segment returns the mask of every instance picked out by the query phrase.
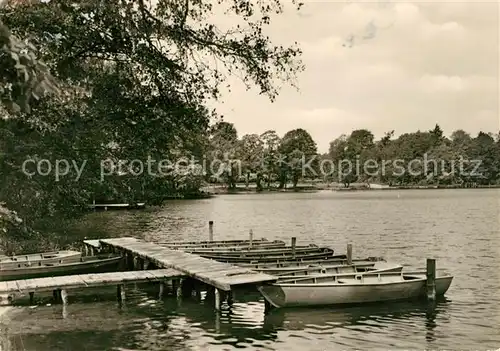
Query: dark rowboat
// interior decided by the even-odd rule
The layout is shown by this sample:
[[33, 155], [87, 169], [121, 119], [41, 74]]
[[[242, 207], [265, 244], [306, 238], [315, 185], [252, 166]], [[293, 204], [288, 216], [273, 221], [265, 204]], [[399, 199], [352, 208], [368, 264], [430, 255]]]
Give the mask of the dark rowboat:
[[66, 250], [64, 251], [59, 251], [22, 255], [4, 256], [0, 256], [0, 271], [19, 268], [28, 267], [35, 265], [63, 263], [79, 262], [81, 257], [81, 253], [77, 251]]
[[301, 254], [299, 253], [294, 255], [290, 253], [272, 255], [264, 254], [252, 256], [243, 257], [212, 254], [202, 254], [198, 256], [206, 258], [215, 260], [221, 262], [237, 264], [244, 263], [269, 263], [281, 261], [295, 261], [300, 260], [304, 261], [311, 260], [326, 259], [333, 256], [333, 250], [328, 248], [316, 248], [315, 251]]
[[[166, 247], [174, 249], [190, 249], [215, 248], [238, 247], [248, 247], [250, 244], [250, 240], [224, 240], [222, 241], [196, 241], [174, 242], [157, 242], [157, 244]], [[277, 240], [271, 241], [263, 238], [261, 239], [256, 239], [252, 240], [252, 246], [264, 246], [271, 245], [275, 246], [277, 245], [282, 246], [286, 245], [284, 241]]]
[[294, 251], [296, 255], [303, 255], [321, 252], [333, 252], [333, 250], [325, 248], [320, 248], [316, 246], [308, 245], [310, 246], [299, 246], [295, 248], [295, 252], [291, 247], [267, 248], [263, 248], [259, 247], [255, 248], [228, 249], [224, 248], [220, 249], [191, 249], [193, 250], [186, 249], [182, 251], [198, 255], [213, 255], [228, 257], [266, 257], [291, 256]]
[[211, 247], [190, 245], [184, 246], [172, 246], [161, 244], [159, 245], [170, 249], [188, 251], [201, 251], [221, 253], [222, 252], [231, 252], [231, 253], [243, 251], [251, 251], [262, 250], [277, 249], [286, 248], [285, 242], [277, 241], [272, 242], [263, 243], [255, 244], [246, 244], [232, 245], [228, 244], [228, 246], [220, 245], [222, 246], [209, 246]]
[[[347, 259], [346, 255], [335, 255], [324, 258], [318, 259], [319, 258], [311, 259], [294, 259], [289, 260], [277, 259], [271, 262], [244, 262], [236, 263], [238, 266], [256, 270], [261, 270], [267, 268], [283, 268], [312, 267], [319, 267], [325, 265], [343, 264], [347, 264]], [[369, 262], [384, 261], [384, 259], [380, 257], [370, 257], [362, 259], [353, 259], [352, 262], [357, 263]]]
[[0, 269], [0, 281], [45, 277], [68, 275], [106, 272], [118, 270], [122, 257], [115, 255], [98, 255], [94, 256], [81, 257], [78, 261], [58, 263], [59, 262], [41, 262], [41, 264], [35, 264], [31, 266], [24, 266], [20, 268], [6, 269]]

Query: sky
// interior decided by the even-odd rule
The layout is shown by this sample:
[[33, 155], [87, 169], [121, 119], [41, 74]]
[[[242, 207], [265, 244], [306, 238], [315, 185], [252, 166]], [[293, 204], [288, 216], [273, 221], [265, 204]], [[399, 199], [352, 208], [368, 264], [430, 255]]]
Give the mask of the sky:
[[495, 132], [499, 130], [499, 5], [496, 1], [482, 2], [421, 1], [412, 3], [404, 1], [312, 1], [305, 0], [305, 4], [299, 12], [289, 9], [275, 18], [267, 32], [274, 43], [281, 44], [298, 42], [303, 51], [302, 59], [307, 69], [298, 76], [299, 91], [289, 87], [284, 88], [273, 104], [256, 89], [247, 91], [242, 83], [232, 77], [232, 90], [219, 102], [214, 105], [225, 121], [234, 123], [240, 136], [255, 133], [260, 134], [267, 130], [274, 130], [281, 136], [295, 128], [302, 128], [308, 131], [317, 143], [319, 152], [326, 152], [330, 142], [341, 135], [363, 128], [371, 130], [377, 139], [382, 137], [386, 131], [395, 130], [395, 136], [408, 132], [432, 129], [437, 122], [448, 136], [456, 129], [462, 129], [474, 135], [480, 131]]

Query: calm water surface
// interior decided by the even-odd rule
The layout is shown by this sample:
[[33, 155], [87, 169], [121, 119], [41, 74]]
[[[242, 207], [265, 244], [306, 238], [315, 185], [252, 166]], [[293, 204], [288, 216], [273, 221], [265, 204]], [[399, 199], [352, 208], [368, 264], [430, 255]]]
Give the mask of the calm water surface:
[[298, 350], [403, 349], [494, 350], [500, 348], [500, 190], [414, 190], [401, 191], [333, 193], [328, 191], [306, 194], [234, 195], [196, 201], [172, 201], [160, 209], [131, 212], [93, 213], [71, 230], [72, 237], [135, 236], [150, 239], [181, 240], [200, 240], [208, 237], [207, 221], [215, 220], [215, 239], [246, 239], [251, 228], [255, 237], [289, 240], [291, 236], [296, 236], [299, 244], [314, 242], [344, 252], [348, 242], [353, 244], [355, 256], [381, 256], [415, 267], [425, 267], [425, 257], [435, 257], [439, 268], [447, 268], [455, 278], [445, 298], [430, 307], [425, 303], [380, 304], [363, 307], [277, 310], [265, 317], [263, 302], [258, 295], [239, 296], [237, 302], [230, 308], [226, 305], [220, 315], [214, 313], [211, 305], [203, 301], [168, 299], [156, 302], [154, 287], [130, 286], [127, 305], [121, 310], [114, 301], [114, 289], [89, 290], [70, 297], [70, 305], [63, 311], [61, 306], [16, 307], [3, 317], [1, 350], [229, 350], [240, 348], [251, 350]]

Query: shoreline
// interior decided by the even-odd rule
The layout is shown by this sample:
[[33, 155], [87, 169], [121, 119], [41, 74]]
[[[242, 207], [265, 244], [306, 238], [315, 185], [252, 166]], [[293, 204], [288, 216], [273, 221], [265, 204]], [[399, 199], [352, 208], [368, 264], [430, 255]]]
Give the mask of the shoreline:
[[301, 186], [295, 189], [291, 188], [282, 189], [274, 188], [257, 191], [255, 187], [238, 187], [235, 189], [229, 189], [225, 187], [216, 187], [205, 190], [207, 194], [213, 195], [242, 195], [259, 194], [282, 193], [314, 193], [320, 191], [333, 191], [337, 192], [362, 191], [383, 191], [406, 190], [463, 190], [486, 189], [500, 189], [500, 185], [465, 187], [457, 185], [445, 185], [413, 186], [383, 186], [377, 185], [376, 187], [356, 186], [351, 187], [325, 186], [319, 186], [309, 185], [307, 186]]

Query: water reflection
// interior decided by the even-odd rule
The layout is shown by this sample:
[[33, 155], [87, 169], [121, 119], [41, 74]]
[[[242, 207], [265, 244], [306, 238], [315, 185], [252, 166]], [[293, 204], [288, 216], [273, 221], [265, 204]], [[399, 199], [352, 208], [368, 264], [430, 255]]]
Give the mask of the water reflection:
[[212, 302], [205, 298], [201, 301], [191, 298], [180, 300], [172, 296], [160, 301], [154, 288], [142, 286], [140, 290], [129, 291], [129, 303], [121, 308], [112, 298], [113, 294], [109, 291], [107, 295], [108, 301], [102, 301], [104, 295], [100, 291], [101, 301], [94, 301], [96, 295], [92, 293], [78, 297], [62, 311], [64, 306], [42, 306], [32, 309], [19, 309], [12, 317], [3, 330], [2, 350], [74, 350], [76, 345], [85, 340], [86, 350], [120, 349], [151, 350], [180, 350], [205, 347], [209, 349], [219, 346], [265, 348], [277, 343], [291, 343], [285, 336], [300, 333], [320, 339], [329, 339], [334, 335], [348, 334], [352, 337], [374, 342], [389, 329], [399, 328], [416, 333], [425, 328], [425, 341], [433, 348], [438, 318], [441, 328], [447, 321], [447, 314], [451, 301], [442, 298], [431, 305], [425, 302], [402, 302], [388, 305], [382, 304], [337, 308], [322, 308], [278, 309], [264, 315], [263, 300], [257, 301], [258, 297], [255, 293], [240, 293], [238, 300], [231, 306], [224, 304], [221, 313], [215, 313]]
[[0, 328], [13, 350], [192, 350], [212, 350], [233, 348], [294, 350], [365, 349], [497, 349], [500, 342], [498, 333], [500, 274], [498, 203], [500, 191], [431, 191], [295, 194], [229, 196], [199, 201], [169, 202], [163, 208], [140, 211], [95, 213], [84, 219], [70, 231], [74, 241], [85, 237], [133, 236], [162, 240], [198, 240], [207, 238], [207, 220], [215, 220], [215, 239], [245, 239], [250, 228], [256, 236], [289, 241], [293, 233], [301, 244], [313, 242], [343, 251], [348, 242], [353, 243], [355, 256], [383, 255], [391, 260], [417, 267], [424, 265], [426, 256], [438, 259], [438, 268], [449, 270], [455, 277], [447, 296], [450, 300], [438, 300], [435, 305], [414, 303], [382, 304], [362, 307], [311, 309], [277, 310], [265, 317], [259, 294], [239, 293], [232, 308], [224, 305], [224, 312], [217, 316], [208, 301], [166, 299], [157, 302], [157, 289], [127, 290], [127, 302], [123, 309], [119, 309], [115, 301], [116, 291], [71, 295], [64, 320], [61, 306], [40, 306], [34, 309], [22, 309]]
[[301, 330], [312, 327], [323, 329], [324, 327], [339, 328], [356, 325], [365, 325], [369, 324], [380, 329], [387, 327], [387, 325], [379, 322], [395, 321], [399, 319], [404, 320], [413, 319], [418, 316], [425, 320], [425, 326], [431, 333], [435, 326], [435, 319], [441, 313], [446, 312], [449, 305], [450, 301], [445, 298], [441, 298], [435, 302], [417, 301], [406, 302], [406, 301], [388, 304], [373, 304], [360, 306], [342, 307], [307, 308], [287, 309], [280, 309], [272, 310], [265, 318], [265, 324], [274, 326], [272, 328], [283, 330]]

